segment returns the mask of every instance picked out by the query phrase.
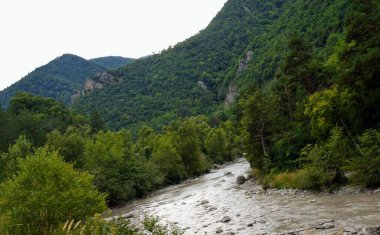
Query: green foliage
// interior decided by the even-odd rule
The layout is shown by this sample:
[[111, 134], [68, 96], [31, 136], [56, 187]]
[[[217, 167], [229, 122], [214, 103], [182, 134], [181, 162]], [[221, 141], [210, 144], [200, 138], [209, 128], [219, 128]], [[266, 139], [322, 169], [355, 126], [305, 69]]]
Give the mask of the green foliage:
[[368, 130], [359, 137], [359, 154], [355, 155], [352, 159], [348, 167], [349, 170], [352, 171], [352, 175], [350, 176], [350, 180], [354, 183], [366, 187], [376, 187], [380, 185], [380, 131], [376, 130]]
[[12, 114], [1, 109], [0, 110], [0, 151], [6, 151], [10, 145], [14, 144], [14, 142], [19, 136], [21, 134], [19, 130], [19, 125], [15, 120], [15, 115]]
[[319, 177], [318, 184], [320, 188], [328, 188], [333, 187], [337, 185], [345, 183], [346, 180], [343, 169], [348, 162], [354, 151], [352, 144], [349, 139], [343, 135], [343, 132], [341, 128], [334, 128], [331, 133], [331, 135], [327, 141], [327, 142], [314, 145], [315, 146], [308, 146], [305, 148], [303, 153], [307, 159], [311, 162], [309, 166], [311, 171]]
[[175, 133], [175, 141], [177, 150], [182, 159], [186, 172], [190, 175], [198, 175], [205, 172], [209, 168], [207, 160], [205, 156], [201, 151], [201, 147], [202, 143], [200, 137], [199, 139], [200, 134], [199, 130], [195, 121], [190, 119], [186, 119], [179, 124], [178, 128]]
[[142, 196], [154, 189], [161, 179], [154, 176], [156, 172], [154, 168], [149, 168], [145, 160], [132, 157], [132, 142], [130, 133], [124, 130], [114, 133], [109, 131], [105, 132], [101, 131], [90, 139], [87, 139], [85, 146], [84, 159], [84, 168], [95, 176], [95, 183], [100, 190], [107, 193], [109, 197], [108, 199], [110, 204], [113, 205]]
[[[266, 182], [278, 187], [291, 187], [329, 189], [346, 183], [347, 170], [352, 171], [351, 175], [356, 177], [356, 183], [367, 187], [377, 185], [378, 172], [376, 159], [377, 149], [376, 134], [364, 131], [369, 128], [377, 129], [380, 123], [379, 114], [379, 66], [380, 30], [376, 25], [380, 18], [378, 1], [364, 1], [352, 0], [347, 2], [343, 1], [325, 1], [319, 5], [309, 1], [298, 1], [288, 2], [283, 12], [273, 25], [272, 29], [252, 40], [250, 47], [255, 53], [245, 72], [235, 79], [235, 83], [242, 86], [250, 80], [254, 88], [247, 88], [240, 98], [237, 114], [243, 135], [244, 147], [252, 166], [263, 174]], [[370, 174], [365, 176], [364, 169]], [[326, 33], [317, 35], [317, 31]]]
[[108, 56], [106, 57], [102, 57], [89, 60], [91, 62], [93, 62], [107, 69], [116, 69], [118, 68], [126, 65], [133, 62], [135, 59], [120, 57], [122, 56]]
[[1, 182], [6, 179], [11, 177], [18, 173], [19, 168], [18, 164], [20, 160], [25, 158], [25, 157], [31, 153], [31, 143], [27, 140], [25, 136], [20, 136], [16, 141], [15, 145], [10, 146], [8, 152], [6, 153], [0, 153], [0, 182]]
[[[232, 70], [234, 75], [240, 58], [245, 51], [250, 42], [251, 38], [256, 37], [269, 29], [271, 24], [278, 18], [284, 0], [273, 0], [269, 1], [257, 0], [253, 1], [243, 0], [233, 0], [226, 3], [224, 7], [205, 30], [187, 40], [150, 57], [138, 60], [111, 73], [116, 78], [114, 82], [109, 84], [103, 89], [95, 92], [83, 99], [77, 100], [73, 106], [75, 110], [85, 113], [91, 113], [96, 107], [100, 113], [104, 114], [104, 119], [107, 125], [113, 129], [118, 129], [129, 126], [135, 134], [137, 129], [145, 124], [157, 129], [173, 120], [183, 117], [202, 115], [209, 115], [216, 111], [224, 100], [227, 84], [227, 76]], [[109, 97], [118, 97], [115, 100]], [[201, 85], [205, 85], [206, 89]]]
[[105, 196], [99, 193], [92, 184], [93, 177], [87, 173], [79, 172], [75, 171], [72, 165], [64, 162], [57, 152], [53, 152], [44, 147], [36, 150], [34, 154], [21, 161], [19, 165], [20, 171], [16, 176], [7, 180], [1, 185], [0, 198], [0, 205], [1, 209], [0, 214], [3, 230], [9, 233], [19, 233], [19, 231], [30, 234], [42, 234], [48, 232], [51, 226], [58, 226], [58, 224], [69, 219], [82, 220], [89, 216], [102, 212], [106, 209], [105, 204]]
[[101, 218], [99, 214], [98, 214], [93, 217], [87, 218], [85, 222], [81, 221], [69, 220], [64, 224], [63, 224], [57, 228], [55, 228], [51, 234], [58, 235], [106, 235], [110, 234], [115, 235], [134, 235], [139, 234], [135, 230], [131, 228], [129, 221], [123, 218], [113, 219], [108, 220]]
[[341, 73], [337, 75], [337, 83], [341, 86], [357, 93], [356, 101], [361, 105], [357, 111], [361, 114], [362, 126], [362, 130], [370, 128], [380, 122], [380, 112], [378, 108], [380, 104], [380, 80], [379, 82], [380, 70], [379, 64], [380, 58], [380, 30], [377, 25], [380, 19], [380, 5], [378, 1], [366, 1], [350, 0], [350, 12], [347, 17], [346, 24], [346, 32], [345, 45], [344, 49], [337, 52], [340, 69], [338, 69]]
[[210, 158], [216, 163], [220, 164], [225, 162], [227, 160], [231, 160], [230, 157], [231, 159], [230, 153], [228, 149], [228, 144], [227, 133], [222, 129], [217, 128], [219, 129], [212, 129], [209, 133], [206, 140], [207, 153]]
[[95, 111], [90, 114], [90, 119], [89, 121], [93, 131], [96, 133], [100, 131], [105, 129], [105, 124], [99, 113], [96, 111]]
[[305, 108], [305, 113], [310, 119], [310, 124], [312, 133], [315, 138], [324, 139], [335, 126], [338, 125], [346, 128], [351, 127], [355, 127], [359, 125], [355, 124], [360, 121], [359, 116], [357, 112], [358, 106], [355, 99], [355, 93], [352, 93], [348, 90], [341, 90], [338, 86], [334, 86], [329, 89], [326, 89], [320, 92], [318, 92], [310, 96]]
[[155, 139], [155, 133], [153, 129], [149, 127], [145, 126], [144, 126], [139, 130], [138, 134], [138, 138], [135, 144], [135, 153], [139, 156], [145, 157], [146, 159], [150, 159], [152, 155], [153, 147]]
[[8, 109], [6, 112], [0, 112], [0, 120], [5, 122], [0, 122], [0, 136], [1, 140], [0, 147], [0, 151], [5, 151], [20, 135], [24, 135], [32, 142], [33, 146], [42, 146], [45, 142], [46, 138], [46, 134], [56, 129], [61, 132], [65, 131], [70, 125], [81, 126], [87, 123], [87, 121], [85, 117], [78, 115], [70, 111], [62, 104], [52, 99], [35, 96], [27, 93], [19, 93], [12, 98], [12, 99]]
[[268, 151], [269, 138], [274, 117], [269, 109], [271, 100], [268, 95], [269, 94], [259, 90], [255, 90], [252, 95], [251, 95], [245, 99], [241, 99], [239, 105], [242, 111], [240, 123], [242, 128], [244, 141], [246, 150], [248, 154], [248, 158], [252, 166], [256, 168], [263, 169], [269, 156]]
[[157, 139], [156, 145], [154, 148], [152, 155], [152, 161], [158, 168], [163, 175], [164, 173], [164, 177], [167, 184], [176, 184], [180, 182], [186, 178], [186, 173], [185, 168], [180, 155], [174, 145], [172, 137], [169, 135], [163, 135]]
[[46, 141], [46, 145], [50, 148], [58, 151], [60, 155], [64, 158], [65, 161], [73, 164], [77, 168], [81, 168], [84, 163], [84, 155], [86, 139], [90, 138], [89, 137], [90, 129], [87, 125], [81, 128], [76, 128], [70, 125], [67, 129], [63, 135], [59, 131], [55, 130], [47, 134]]
[[105, 71], [105, 68], [95, 63], [86, 60], [78, 56], [67, 54], [65, 54], [48, 63], [48, 64], [38, 68], [11, 86], [0, 92], [0, 107], [6, 107], [13, 96], [19, 92], [28, 92], [40, 96], [53, 98], [66, 104], [71, 104], [71, 96], [76, 93], [77, 90], [82, 88], [86, 78], [100, 72]]
[[179, 229], [179, 228], [173, 225], [168, 224], [166, 225], [161, 225], [158, 217], [150, 216], [146, 216], [143, 221], [143, 225], [145, 229], [151, 233], [153, 235], [181, 235], [185, 233]]
[[316, 172], [314, 172], [308, 168], [304, 168], [306, 169], [301, 169], [294, 172], [286, 172], [275, 175], [273, 179], [271, 181], [272, 186], [276, 188], [294, 188], [310, 190], [314, 190], [319, 189], [319, 176], [314, 173]]

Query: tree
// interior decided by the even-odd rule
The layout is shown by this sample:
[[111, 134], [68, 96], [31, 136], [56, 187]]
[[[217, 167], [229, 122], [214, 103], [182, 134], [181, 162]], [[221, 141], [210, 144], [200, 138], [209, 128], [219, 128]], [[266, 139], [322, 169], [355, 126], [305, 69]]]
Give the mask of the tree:
[[321, 189], [326, 188], [330, 188], [345, 183], [346, 179], [343, 172], [344, 168], [353, 154], [353, 149], [349, 139], [348, 139], [343, 135], [343, 131], [341, 127], [336, 127], [332, 129], [331, 134], [327, 141], [318, 144], [306, 146], [303, 153], [311, 163], [308, 167], [310, 168], [314, 175], [318, 176], [318, 182], [317, 183]]
[[178, 129], [176, 133], [176, 147], [181, 157], [184, 164], [186, 170], [189, 175], [196, 175], [201, 173], [205, 171], [207, 167], [205, 162], [204, 155], [203, 157], [200, 149], [201, 145], [198, 134], [196, 125], [189, 120], [185, 120], [180, 123]]
[[25, 158], [27, 155], [31, 153], [31, 150], [32, 146], [29, 140], [27, 140], [25, 136], [21, 135], [17, 140], [15, 144], [9, 147], [9, 149], [7, 153], [0, 153], [0, 182], [15, 175], [17, 175], [19, 169], [19, 165], [18, 164], [20, 160]]
[[152, 157], [152, 161], [158, 168], [163, 175], [167, 184], [174, 184], [178, 183], [186, 177], [186, 173], [181, 157], [178, 152], [174, 146], [172, 138], [168, 135], [163, 135], [157, 139], [157, 141], [153, 151]]
[[150, 159], [152, 154], [154, 141], [155, 139], [155, 134], [153, 129], [149, 127], [145, 126], [144, 126], [139, 130], [138, 134], [138, 138], [134, 147], [136, 147], [135, 148], [134, 152], [140, 156], [141, 156], [147, 159]]
[[355, 101], [360, 105], [357, 112], [361, 113], [362, 126], [362, 130], [375, 127], [380, 121], [380, 111], [378, 108], [380, 105], [380, 56], [380, 27], [377, 25], [380, 20], [380, 5], [379, 1], [373, 0], [350, 0], [350, 10], [346, 19], [345, 28], [346, 38], [339, 46], [334, 56], [337, 60], [336, 66], [339, 71], [336, 81], [343, 88], [348, 89], [358, 94]]
[[218, 129], [212, 129], [207, 136], [206, 142], [207, 154], [214, 162], [215, 163], [221, 164], [225, 162], [227, 160], [229, 160], [230, 156], [229, 145], [226, 132], [222, 129], [220, 128], [216, 128]]
[[101, 213], [106, 209], [105, 202], [105, 195], [99, 193], [93, 184], [93, 178], [89, 173], [75, 171], [72, 165], [63, 161], [56, 151], [51, 151], [46, 148], [39, 148], [36, 152], [20, 162], [20, 171], [16, 176], [7, 180], [1, 185], [0, 196], [0, 218], [4, 227], [11, 233], [18, 233], [37, 234], [44, 234], [48, 232], [50, 227], [55, 227], [59, 224], [69, 220], [83, 220], [88, 216], [92, 216], [96, 213]]
[[240, 100], [239, 104], [242, 110], [242, 114], [240, 124], [242, 128], [244, 141], [247, 151], [249, 155], [249, 159], [253, 167], [261, 169], [264, 167], [264, 159], [269, 156], [268, 147], [270, 143], [269, 138], [271, 134], [270, 131], [271, 126], [273, 123], [273, 117], [270, 110], [271, 106], [267, 94], [260, 90], [255, 90], [252, 95]]
[[325, 140], [335, 126], [340, 126], [344, 128], [345, 132], [353, 139], [354, 133], [358, 131], [361, 122], [360, 115], [358, 112], [358, 106], [356, 98], [356, 94], [347, 89], [342, 89], [338, 86], [335, 85], [329, 89], [316, 93], [309, 97], [308, 101], [305, 107], [305, 115], [309, 117], [311, 130], [314, 137], [319, 140]]
[[66, 133], [62, 134], [59, 131], [55, 130], [47, 135], [46, 145], [53, 149], [57, 150], [66, 162], [70, 162], [77, 168], [81, 168], [84, 163], [84, 157], [85, 143], [87, 138], [89, 138], [90, 128], [89, 126], [85, 126], [81, 128], [78, 128], [71, 126], [64, 132]]
[[359, 146], [360, 152], [352, 158], [350, 163], [347, 169], [353, 172], [350, 178], [353, 183], [366, 187], [376, 187], [380, 185], [380, 131], [376, 130], [368, 130], [359, 137]]
[[96, 133], [100, 131], [105, 129], [105, 124], [99, 113], [96, 111], [95, 111], [91, 113], [90, 118], [90, 125], [92, 128], [94, 133]]
[[91, 138], [87, 139], [85, 146], [84, 159], [84, 169], [95, 175], [95, 185], [103, 192], [108, 194], [109, 205], [115, 205], [130, 200], [136, 197], [141, 197], [156, 187], [160, 182], [160, 178], [155, 176], [157, 170], [146, 164], [146, 160], [132, 156], [132, 138], [130, 133], [124, 129], [118, 132], [104, 131], [99, 132]]

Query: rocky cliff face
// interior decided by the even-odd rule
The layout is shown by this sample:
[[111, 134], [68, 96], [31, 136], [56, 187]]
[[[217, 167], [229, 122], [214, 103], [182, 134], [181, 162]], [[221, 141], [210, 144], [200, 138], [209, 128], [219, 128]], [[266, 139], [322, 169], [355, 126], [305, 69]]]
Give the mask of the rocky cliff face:
[[246, 53], [245, 58], [240, 61], [239, 63], [239, 67], [236, 74], [235, 78], [231, 83], [228, 88], [227, 94], [225, 100], [224, 105], [227, 107], [234, 103], [239, 93], [238, 87], [235, 85], [234, 84], [234, 80], [235, 82], [246, 69], [254, 54], [253, 51], [249, 51], [247, 52]]
[[71, 97], [72, 102], [73, 102], [77, 99], [86, 95], [94, 91], [94, 90], [101, 89], [105, 86], [104, 85], [113, 80], [114, 78], [112, 75], [106, 72], [101, 72], [90, 78], [88, 78], [86, 79], [82, 90], [77, 90], [75, 94]]

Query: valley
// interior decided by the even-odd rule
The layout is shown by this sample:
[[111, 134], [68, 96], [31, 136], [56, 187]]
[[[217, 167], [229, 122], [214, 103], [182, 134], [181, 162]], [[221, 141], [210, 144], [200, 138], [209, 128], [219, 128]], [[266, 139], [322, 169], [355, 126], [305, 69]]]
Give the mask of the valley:
[[[228, 0], [206, 27], [185, 40], [151, 55], [134, 59], [117, 56], [106, 56], [88, 60], [73, 54], [64, 54], [35, 70], [0, 92], [0, 235], [83, 235], [115, 235], [244, 234], [358, 234], [365, 235], [380, 234], [380, 26], [380, 0]], [[120, 24], [115, 32], [99, 33], [109, 39], [116, 39], [116, 33], [128, 34], [131, 23], [118, 20], [106, 25]], [[133, 26], [144, 31], [139, 20], [133, 20]], [[113, 42], [108, 41], [91, 49], [96, 50]], [[139, 47], [145, 47], [142, 36], [138, 36]], [[149, 14], [142, 18], [150, 21]], [[154, 37], [143, 39], [154, 41]], [[102, 17], [105, 23], [109, 18]]]

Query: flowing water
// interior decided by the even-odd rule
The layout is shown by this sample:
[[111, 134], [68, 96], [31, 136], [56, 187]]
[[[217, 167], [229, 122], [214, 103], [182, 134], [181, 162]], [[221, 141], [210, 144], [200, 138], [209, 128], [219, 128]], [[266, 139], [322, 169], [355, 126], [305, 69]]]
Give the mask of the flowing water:
[[[334, 230], [325, 230], [319, 234], [329, 234], [333, 231], [343, 231], [343, 227], [355, 227], [360, 226], [364, 227], [380, 225], [380, 193], [369, 193], [347, 194], [341, 195], [304, 192], [293, 190], [264, 190], [259, 186], [250, 181], [240, 187], [235, 183], [238, 175], [248, 175], [249, 165], [245, 160], [240, 160], [214, 171], [197, 179], [164, 189], [145, 199], [139, 200], [114, 212], [119, 215], [129, 215], [133, 224], [142, 218], [144, 214], [158, 216], [161, 220], [176, 224], [179, 227], [185, 229], [185, 234], [215, 234], [218, 229], [223, 234], [230, 232], [237, 234], [275, 234], [313, 227], [323, 221], [333, 221]], [[219, 221], [225, 216], [229, 216], [232, 221], [226, 222]], [[318, 230], [308, 230], [313, 234]]]

